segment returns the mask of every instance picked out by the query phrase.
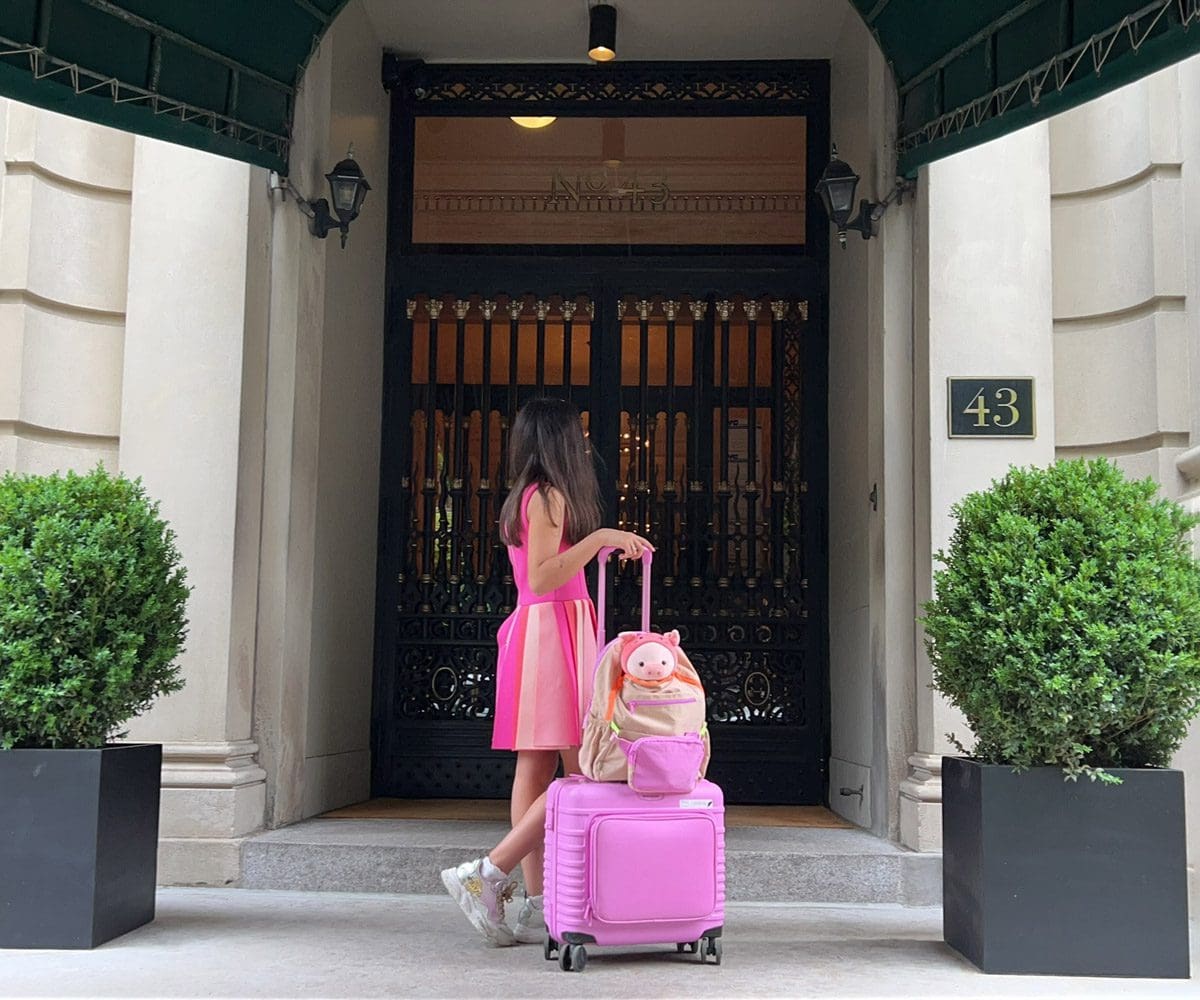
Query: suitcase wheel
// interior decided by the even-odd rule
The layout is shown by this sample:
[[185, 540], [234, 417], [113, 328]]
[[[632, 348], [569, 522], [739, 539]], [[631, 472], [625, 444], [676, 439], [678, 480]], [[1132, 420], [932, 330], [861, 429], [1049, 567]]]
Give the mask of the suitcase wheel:
[[560, 947], [558, 957], [560, 969], [565, 972], [583, 972], [587, 963], [587, 955], [586, 948], [579, 944], [565, 944]]
[[559, 943], [547, 933], [544, 943], [544, 958], [548, 961], [553, 961], [558, 953], [559, 947]]
[[[722, 965], [722, 941], [720, 937], [712, 937], [706, 936], [687, 946], [690, 952], [698, 955], [701, 964], [707, 963], [710, 955], [717, 966]], [[678, 950], [683, 951], [684, 945], [677, 945]]]

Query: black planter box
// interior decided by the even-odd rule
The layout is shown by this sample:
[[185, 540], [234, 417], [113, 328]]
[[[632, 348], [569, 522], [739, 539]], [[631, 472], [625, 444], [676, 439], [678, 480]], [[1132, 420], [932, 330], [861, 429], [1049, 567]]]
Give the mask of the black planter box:
[[1123, 785], [1105, 785], [1085, 777], [1067, 782], [1060, 768], [1043, 767], [1016, 774], [1008, 767], [947, 756], [943, 761], [943, 893], [945, 942], [987, 973], [1188, 978], [1189, 944], [1183, 772], [1163, 769], [1112, 769]]
[[93, 948], [154, 919], [162, 751], [160, 745], [121, 745], [92, 750], [0, 750], [0, 948]]

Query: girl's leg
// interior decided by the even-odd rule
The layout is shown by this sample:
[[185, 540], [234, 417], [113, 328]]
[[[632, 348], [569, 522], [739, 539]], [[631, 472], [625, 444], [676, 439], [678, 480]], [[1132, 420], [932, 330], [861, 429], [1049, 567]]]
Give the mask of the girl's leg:
[[[543, 791], [495, 848], [489, 853], [488, 858], [500, 871], [511, 872], [521, 863], [526, 877], [526, 890], [529, 895], [541, 895], [543, 872], [540, 867], [543, 855], [546, 802], [546, 793]], [[536, 854], [538, 866], [532, 879], [530, 869], [527, 863]]]
[[564, 774], [568, 776], [581, 773], [579, 763], [580, 748], [575, 748], [560, 750], [560, 756], [563, 764]]
[[542, 841], [542, 830], [544, 826], [544, 795], [557, 770], [558, 756], [557, 751], [523, 750], [518, 752], [516, 770], [514, 777], [510, 812], [513, 830], [500, 844], [505, 845], [522, 824], [532, 807], [540, 802], [540, 817], [537, 821], [537, 839], [529, 849], [511, 861], [507, 852], [500, 852], [507, 863], [501, 865], [497, 858], [499, 847], [490, 854], [492, 862], [506, 872], [512, 872], [520, 862], [524, 875], [528, 895], [540, 895], [542, 885], [544, 856]]
[[[540, 940], [540, 913], [531, 901], [524, 905], [531, 907], [530, 916], [518, 920], [517, 935], [505, 922], [504, 903], [512, 897], [512, 884], [508, 877], [520, 863], [524, 869], [527, 895], [537, 897], [542, 895], [544, 852], [545, 797], [558, 766], [559, 751], [518, 751], [511, 803], [512, 829], [487, 858], [498, 871], [487, 872], [482, 858], [442, 871], [441, 878], [448, 891], [474, 925], [492, 945], [510, 946], [518, 941]], [[577, 766], [577, 752], [574, 757], [565, 758], [570, 772]]]
[[[517, 802], [514, 782], [513, 828], [488, 855], [492, 863], [502, 871], [511, 872], [518, 864], [522, 865], [528, 895], [535, 896], [541, 895], [543, 884], [545, 806], [545, 789], [528, 807], [520, 817], [516, 817]], [[561, 751], [565, 774], [579, 774], [578, 748]], [[531, 872], [531, 860], [536, 862], [535, 870]], [[521, 754], [526, 752], [518, 752], [518, 767], [520, 767]], [[553, 779], [553, 770], [544, 787]]]

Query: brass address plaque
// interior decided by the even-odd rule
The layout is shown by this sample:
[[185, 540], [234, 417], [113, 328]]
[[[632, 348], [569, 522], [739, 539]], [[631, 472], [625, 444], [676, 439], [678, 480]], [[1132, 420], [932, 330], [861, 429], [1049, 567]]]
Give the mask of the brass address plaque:
[[948, 432], [950, 438], [977, 437], [1005, 437], [1032, 438], [1036, 436], [1034, 379], [1029, 377], [993, 378], [964, 377], [948, 377]]

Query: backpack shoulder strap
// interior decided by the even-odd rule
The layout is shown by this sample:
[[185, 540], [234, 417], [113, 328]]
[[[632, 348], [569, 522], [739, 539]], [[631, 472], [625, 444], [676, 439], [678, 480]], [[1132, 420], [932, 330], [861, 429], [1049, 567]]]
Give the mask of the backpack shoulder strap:
[[605, 720], [611, 723], [615, 712], [616, 700], [622, 688], [624, 681], [623, 675], [618, 671], [611, 687], [608, 698]]

